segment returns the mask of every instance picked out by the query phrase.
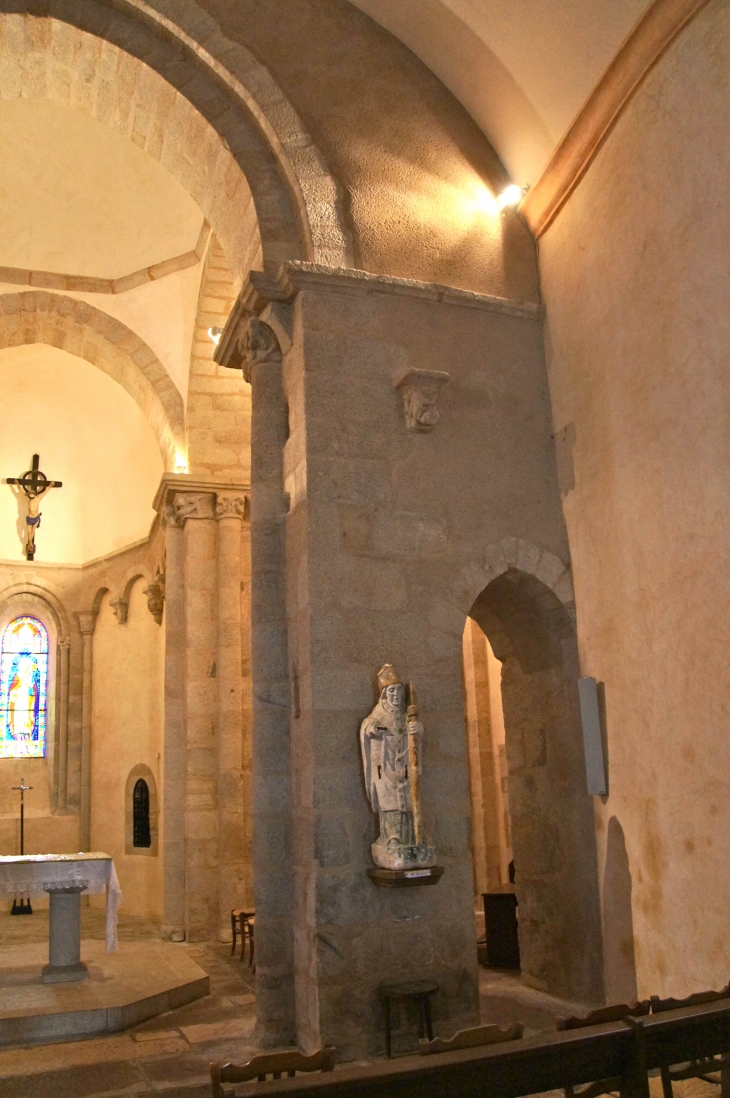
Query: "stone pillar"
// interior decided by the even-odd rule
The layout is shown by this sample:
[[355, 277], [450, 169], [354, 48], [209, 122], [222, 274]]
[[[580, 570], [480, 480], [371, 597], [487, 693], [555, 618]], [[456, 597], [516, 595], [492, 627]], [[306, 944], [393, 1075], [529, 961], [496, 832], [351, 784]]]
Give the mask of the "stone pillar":
[[69, 667], [70, 637], [62, 636], [58, 638], [60, 682], [59, 701], [60, 708], [58, 725], [59, 731], [57, 750], [58, 762], [57, 811], [65, 812], [67, 807], [68, 747], [69, 683]]
[[49, 963], [42, 968], [42, 983], [75, 982], [89, 978], [87, 966], [80, 960], [80, 894], [86, 887], [86, 882], [69, 883], [64, 887], [49, 886], [45, 889], [49, 894], [50, 905], [49, 916]]
[[265, 1048], [295, 1042], [295, 1018], [290, 747], [290, 697], [287, 642], [284, 527], [287, 509], [283, 480], [284, 449], [288, 435], [288, 411], [282, 385], [282, 357], [279, 343], [270, 326], [250, 316], [243, 301], [239, 301], [228, 323], [216, 359], [223, 364], [243, 369], [244, 377], [252, 386], [251, 541], [252, 594], [251, 613], [253, 717], [253, 861], [256, 919], [257, 1042]]
[[163, 934], [176, 940], [230, 939], [230, 912], [232, 907], [253, 904], [245, 883], [251, 877], [250, 854], [246, 847], [243, 781], [244, 759], [244, 693], [249, 708], [248, 614], [243, 622], [244, 542], [242, 527], [249, 486], [197, 479], [187, 474], [164, 474], [154, 505], [166, 530], [165, 628], [166, 632], [164, 789], [163, 794], [164, 903]]
[[82, 635], [82, 703], [81, 726], [80, 800], [79, 805], [79, 845], [83, 852], [90, 852], [91, 767], [92, 733], [92, 679], [93, 657], [93, 636], [97, 614], [96, 610], [76, 613]]
[[[274, 282], [253, 273], [223, 333], [215, 358], [224, 365], [245, 367], [252, 385], [252, 535], [255, 829], [254, 834], [259, 1030], [286, 1038], [284, 1010], [290, 1001], [292, 959], [284, 952], [293, 943], [296, 1039], [305, 1051], [333, 1043], [346, 1060], [384, 1052], [382, 1003], [377, 986], [385, 980], [433, 979], [440, 987], [433, 1003], [436, 1023], [443, 1033], [476, 1024], [479, 1016], [468, 778], [462, 683], [461, 637], [468, 607], [440, 609], [469, 553], [488, 543], [485, 529], [468, 527], [484, 513], [447, 486], [454, 460], [466, 485], [475, 483], [473, 462], [463, 474], [459, 435], [444, 411], [438, 432], [410, 428], [395, 382], [412, 362], [442, 373], [459, 363], [469, 340], [431, 288], [398, 287], [395, 282], [290, 264]], [[386, 660], [417, 685], [425, 729], [423, 791], [425, 823], [445, 872], [440, 883], [428, 887], [378, 888], [368, 875], [376, 824], [365, 794], [357, 729], [376, 701], [374, 674]], [[452, 317], [448, 341], [440, 336], [442, 314]]]
[[184, 705], [186, 761], [184, 810], [185, 814], [185, 936], [188, 941], [207, 940], [218, 925], [218, 821], [217, 776], [218, 770], [216, 720], [217, 716], [216, 661], [216, 533], [214, 511], [214, 492], [175, 492], [173, 503], [177, 515], [182, 522], [185, 566], [184, 599], [185, 663]]
[[242, 646], [242, 524], [246, 507], [246, 497], [229, 492], [217, 492], [215, 508], [217, 523], [217, 649], [216, 654], [217, 726], [218, 857], [220, 866], [218, 878], [218, 927], [220, 940], [229, 941], [231, 937], [230, 911], [243, 904], [245, 897], [245, 851], [243, 773]]
[[186, 761], [184, 707], [185, 659], [184, 578], [184, 552], [182, 523], [170, 502], [165, 499], [161, 510], [166, 533], [165, 560], [166, 564], [165, 663], [163, 781], [162, 799], [163, 813], [163, 906], [162, 935], [175, 941], [183, 940], [185, 923], [185, 826], [184, 813]]

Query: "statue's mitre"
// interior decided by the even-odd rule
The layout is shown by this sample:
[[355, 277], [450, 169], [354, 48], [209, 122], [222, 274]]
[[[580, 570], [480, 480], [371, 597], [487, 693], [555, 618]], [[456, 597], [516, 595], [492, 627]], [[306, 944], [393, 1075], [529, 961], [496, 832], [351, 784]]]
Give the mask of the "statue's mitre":
[[385, 663], [377, 675], [378, 682], [380, 691], [391, 685], [398, 684], [402, 685], [402, 681], [391, 664]]

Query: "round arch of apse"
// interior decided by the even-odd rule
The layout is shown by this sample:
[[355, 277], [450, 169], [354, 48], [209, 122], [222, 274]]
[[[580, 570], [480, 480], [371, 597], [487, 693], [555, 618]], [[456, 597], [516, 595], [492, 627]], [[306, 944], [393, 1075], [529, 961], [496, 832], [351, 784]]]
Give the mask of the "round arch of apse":
[[174, 22], [144, 0], [129, 0], [113, 6], [96, 0], [0, 0], [0, 47], [4, 60], [0, 98], [46, 98], [70, 105], [115, 128], [161, 162], [191, 194], [220, 241], [238, 283], [249, 269], [252, 256], [241, 252], [244, 226], [259, 227], [264, 266], [273, 269], [289, 259], [305, 259], [337, 266], [351, 265], [338, 185], [289, 102], [264, 67], [243, 47], [228, 41], [195, 0], [176, 0]]
[[166, 471], [174, 471], [177, 452], [185, 452], [184, 407], [182, 397], [154, 352], [130, 329], [120, 321], [85, 302], [45, 291], [27, 291], [0, 295], [0, 349], [37, 343], [54, 346], [89, 362], [116, 381], [134, 400], [149, 422], [156, 436]]

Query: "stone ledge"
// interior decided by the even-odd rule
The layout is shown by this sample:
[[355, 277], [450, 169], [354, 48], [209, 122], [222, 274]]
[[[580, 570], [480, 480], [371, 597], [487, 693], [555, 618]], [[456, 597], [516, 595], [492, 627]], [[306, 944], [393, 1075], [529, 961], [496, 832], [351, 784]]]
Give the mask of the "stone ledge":
[[188, 955], [184, 947], [157, 941], [122, 943], [116, 953], [106, 954], [103, 941], [83, 940], [82, 957], [89, 967], [89, 979], [79, 983], [43, 984], [40, 975], [48, 953], [47, 943], [31, 943], [0, 948], [0, 1046], [72, 1040], [119, 1031], [209, 994], [209, 977]]
[[277, 277], [278, 286], [290, 300], [302, 289], [324, 288], [350, 294], [367, 293], [380, 293], [431, 301], [437, 303], [478, 309], [540, 321], [544, 318], [544, 307], [537, 303], [519, 302], [434, 283], [425, 283], [414, 280], [370, 273], [362, 270], [339, 268], [301, 261], [291, 261], [282, 266]]

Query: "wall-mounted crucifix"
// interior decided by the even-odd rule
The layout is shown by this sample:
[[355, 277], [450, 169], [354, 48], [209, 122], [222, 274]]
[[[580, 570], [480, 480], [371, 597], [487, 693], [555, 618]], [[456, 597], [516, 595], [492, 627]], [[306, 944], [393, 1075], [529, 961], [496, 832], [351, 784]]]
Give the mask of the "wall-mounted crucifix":
[[32, 461], [32, 468], [24, 473], [20, 478], [7, 478], [6, 483], [10, 485], [17, 485], [23, 489], [28, 501], [28, 512], [26, 518], [27, 533], [25, 546], [26, 558], [30, 561], [34, 559], [35, 549], [35, 535], [41, 520], [39, 509], [40, 500], [50, 489], [62, 487], [62, 482], [50, 480], [39, 468], [39, 454], [34, 454]]

